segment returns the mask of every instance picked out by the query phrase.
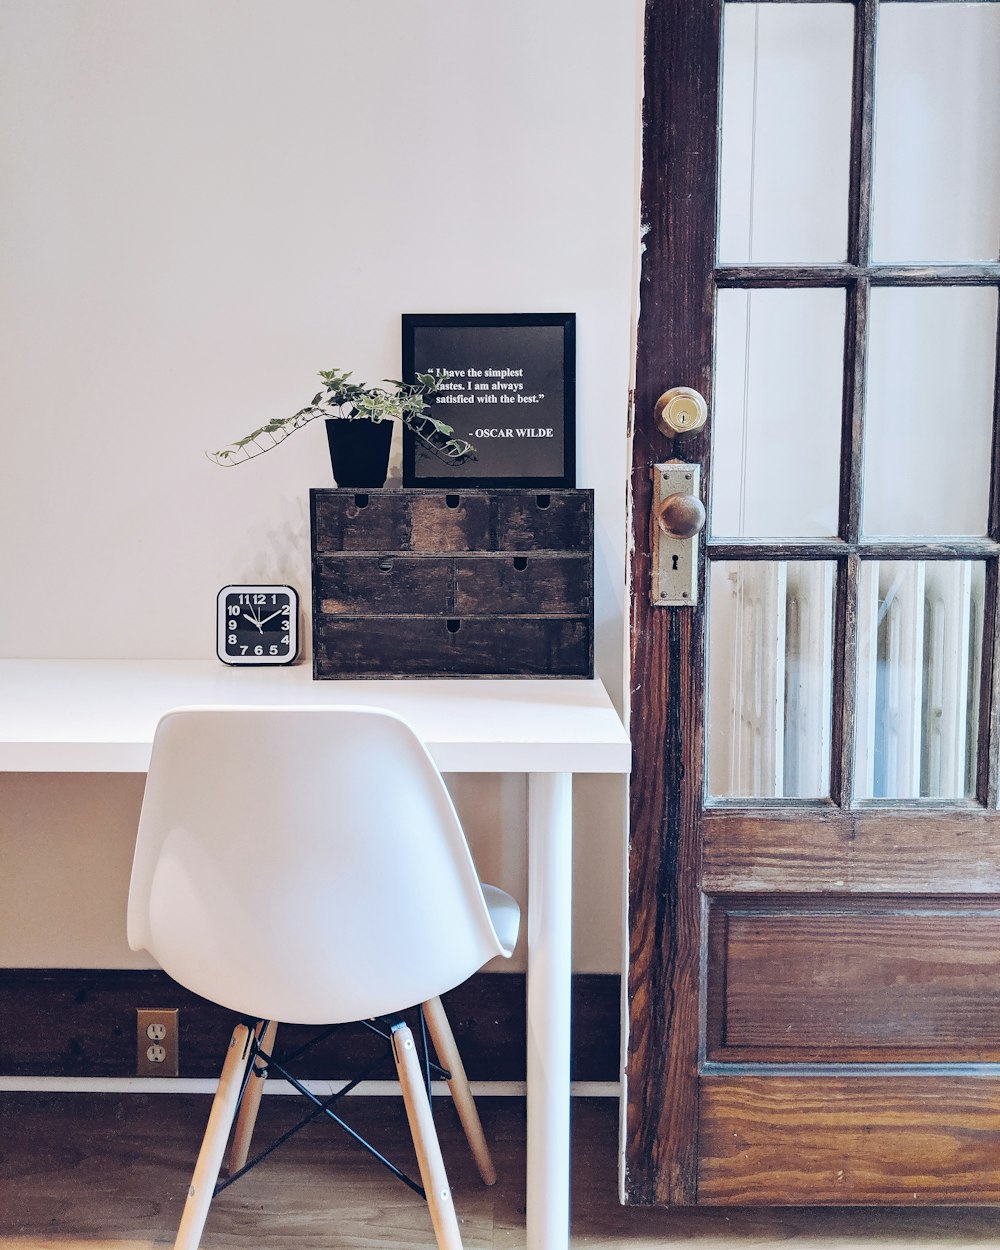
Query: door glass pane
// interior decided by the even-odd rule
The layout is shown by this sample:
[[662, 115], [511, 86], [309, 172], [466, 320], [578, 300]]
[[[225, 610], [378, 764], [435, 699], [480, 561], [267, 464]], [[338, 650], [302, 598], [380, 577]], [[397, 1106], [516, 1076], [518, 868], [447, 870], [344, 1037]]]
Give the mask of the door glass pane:
[[837, 533], [845, 307], [844, 291], [835, 289], [765, 290], [720, 290], [717, 295], [716, 372], [713, 424], [713, 473], [712, 532], [715, 536], [792, 537], [832, 536]]
[[831, 562], [752, 562], [718, 561], [710, 565], [707, 794], [712, 797], [824, 797], [829, 794], [833, 600], [836, 566]]
[[974, 796], [980, 696], [984, 586], [983, 562], [869, 562], [861, 564], [858, 623], [859, 647], [855, 792], [858, 798], [930, 798], [957, 799]]
[[1000, 7], [993, 3], [904, 3], [880, 5], [876, 90], [872, 238], [872, 258], [878, 262], [921, 263], [997, 260], [1000, 249]]
[[964, 535], [981, 537], [986, 531], [996, 367], [997, 288], [877, 288], [870, 293], [865, 471], [862, 522], [868, 536]]
[[854, 8], [847, 4], [766, 4], [726, 4], [724, 13], [721, 134], [719, 260], [724, 263], [839, 262], [846, 256]]

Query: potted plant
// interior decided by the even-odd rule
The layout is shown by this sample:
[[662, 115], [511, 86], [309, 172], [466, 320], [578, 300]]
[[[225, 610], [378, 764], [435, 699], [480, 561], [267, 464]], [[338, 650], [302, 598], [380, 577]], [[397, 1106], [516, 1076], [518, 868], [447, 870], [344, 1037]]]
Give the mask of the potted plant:
[[318, 418], [324, 418], [335, 479], [339, 487], [368, 488], [383, 486], [387, 473], [393, 421], [400, 421], [435, 455], [449, 463], [461, 463], [475, 455], [471, 444], [454, 436], [453, 428], [431, 416], [426, 410], [449, 375], [444, 372], [419, 373], [414, 383], [389, 381], [382, 387], [351, 382], [351, 373], [335, 369], [319, 372], [324, 385], [308, 405], [289, 417], [273, 419], [221, 450], [207, 453], [218, 466], [232, 467], [267, 452], [306, 424]]

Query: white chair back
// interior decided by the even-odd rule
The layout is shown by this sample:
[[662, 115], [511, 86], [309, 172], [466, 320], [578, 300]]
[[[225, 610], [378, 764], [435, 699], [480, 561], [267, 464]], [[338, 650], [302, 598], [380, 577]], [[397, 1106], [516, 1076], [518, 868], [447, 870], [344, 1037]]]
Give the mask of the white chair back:
[[173, 979], [213, 1001], [252, 1017], [307, 1024], [335, 1023], [386, 1014], [432, 998], [459, 984], [494, 956], [510, 954], [497, 937], [457, 814], [432, 758], [410, 726], [401, 717], [382, 709], [343, 707], [222, 707], [179, 709], [166, 714], [157, 727], [140, 820], [128, 905], [128, 937], [131, 948], [147, 950]]

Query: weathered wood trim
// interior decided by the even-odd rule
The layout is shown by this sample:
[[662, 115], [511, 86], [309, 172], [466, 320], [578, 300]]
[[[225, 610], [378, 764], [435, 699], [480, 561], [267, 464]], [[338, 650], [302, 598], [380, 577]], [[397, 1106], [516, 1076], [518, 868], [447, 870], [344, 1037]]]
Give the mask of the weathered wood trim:
[[832, 690], [840, 692], [840, 697], [834, 697], [831, 713], [830, 793], [835, 803], [845, 808], [850, 806], [853, 794], [856, 746], [855, 726], [857, 678], [857, 616], [859, 561], [855, 555], [838, 563], [834, 610]]
[[[807, 287], [851, 286], [861, 277], [867, 277], [873, 286], [995, 286], [1000, 284], [1000, 264], [995, 261], [985, 261], [975, 265], [864, 265], [851, 262], [841, 265], [718, 265], [715, 271], [716, 285], [754, 290], [769, 287], [792, 290]], [[898, 4], [904, 0], [894, 0]]]
[[982, 660], [979, 717], [976, 792], [978, 800], [988, 808], [996, 809], [1000, 800], [1000, 567], [995, 559], [987, 562], [983, 611]]
[[[987, 566], [983, 637], [983, 661], [980, 711], [977, 792], [980, 799], [993, 809], [1000, 805], [1000, 568], [997, 561], [991, 561]], [[987, 532], [994, 541], [1000, 540], [1000, 306], [998, 306], [997, 347], [995, 368], [992, 452], [988, 523]]]
[[[859, 0], [727, 0], [727, 3], [839, 3], [857, 4]], [[881, 0], [884, 4], [897, 3], [917, 3], [926, 2], [926, 0]], [[975, 3], [979, 0], [935, 0], [939, 3]], [[998, 3], [1000, 0], [981, 0], [986, 3]]]
[[[138, 1007], [177, 1007], [180, 1011], [180, 1077], [216, 1078], [237, 1016], [189, 992], [159, 970], [138, 971], [56, 969], [0, 969], [0, 1076], [129, 1077], [135, 1075], [135, 1012]], [[524, 1081], [525, 1077], [525, 976], [517, 973], [481, 973], [443, 997], [470, 1080]], [[571, 1073], [575, 1081], [618, 1081], [620, 1074], [620, 977], [608, 974], [574, 974], [572, 985], [573, 1019]], [[297, 1074], [304, 1078], [327, 1079], [351, 1073], [378, 1054], [379, 1041], [363, 1028], [345, 1026], [304, 1058]], [[319, 1030], [284, 1025], [280, 1039], [286, 1053]]]
[[[848, 203], [848, 261], [852, 267], [867, 268], [870, 258], [871, 201], [874, 166], [874, 129], [875, 79], [877, 56], [878, 0], [857, 0], [854, 27], [854, 50], [852, 96], [850, 176]], [[896, 270], [910, 267], [895, 266]]]
[[1000, 1204], [1000, 1175], [995, 1164], [1000, 1150], [1000, 1076], [948, 1075], [944, 1073], [931, 1076], [708, 1076], [702, 1080], [699, 1201], [706, 1205], [859, 1205]]
[[981, 264], [919, 265], [863, 265], [855, 263], [810, 266], [763, 264], [722, 264], [716, 268], [716, 279], [718, 287], [750, 289], [773, 288], [787, 289], [851, 287], [860, 277], [865, 277], [875, 286], [995, 286], [1000, 284], [1000, 263], [986, 262]]
[[834, 655], [833, 689], [839, 693], [832, 710], [831, 794], [835, 802], [846, 808], [852, 800], [854, 775], [857, 656], [858, 546], [861, 536], [861, 502], [863, 498], [868, 321], [871, 283], [867, 271], [870, 247], [871, 191], [873, 172], [873, 128], [875, 59], [874, 34], [877, 23], [877, 0], [858, 0], [855, 13], [852, 86], [850, 175], [848, 199], [848, 269], [853, 272], [846, 288], [838, 528], [840, 538], [853, 548], [847, 559], [838, 563], [833, 641]]
[[770, 891], [850, 894], [854, 892], [885, 893], [988, 895], [1000, 892], [1000, 814], [978, 806], [957, 803], [950, 806], [871, 806], [848, 812], [829, 806], [742, 809], [712, 808], [702, 817], [702, 888], [711, 893]]
[[920, 560], [989, 559], [1000, 555], [1000, 543], [988, 538], [925, 539], [848, 541], [832, 537], [828, 539], [784, 539], [778, 540], [735, 538], [709, 539], [706, 550], [712, 560], [835, 560], [855, 555], [865, 559], [880, 560]]
[[732, 1063], [996, 1063], [1000, 1062], [1000, 1039], [996, 1027], [1000, 1004], [1000, 904], [996, 899], [802, 896], [727, 896], [712, 901], [708, 929], [712, 959], [708, 975], [708, 1061]]
[[692, 6], [687, 0], [649, 0], [646, 7], [642, 217], [645, 249], [640, 282], [632, 478], [634, 529], [631, 680], [633, 721], [636, 725], [629, 866], [630, 1026], [627, 1073], [625, 1198], [631, 1204], [689, 1204], [696, 1200], [697, 1136], [697, 1066], [700, 1038], [701, 906], [697, 891], [697, 820], [702, 788], [704, 693], [704, 562], [701, 562], [699, 608], [653, 609], [649, 602], [651, 535], [651, 465], [672, 457], [701, 462], [707, 490], [709, 431], [671, 440], [657, 430], [652, 413], [660, 393], [674, 385], [694, 386], [711, 402], [721, 2], [714, 0]]

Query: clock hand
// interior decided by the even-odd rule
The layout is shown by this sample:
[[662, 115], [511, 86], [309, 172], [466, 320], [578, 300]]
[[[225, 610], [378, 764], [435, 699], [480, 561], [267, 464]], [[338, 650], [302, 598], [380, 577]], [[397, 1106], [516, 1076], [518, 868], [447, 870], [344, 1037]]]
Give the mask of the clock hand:
[[249, 619], [258, 629], [262, 634], [262, 626], [261, 622], [258, 618], [255, 611], [253, 613], [247, 612], [245, 608], [243, 615]]
[[279, 615], [282, 610], [279, 609], [268, 616], [264, 618], [259, 622], [261, 627], [276, 616]]

